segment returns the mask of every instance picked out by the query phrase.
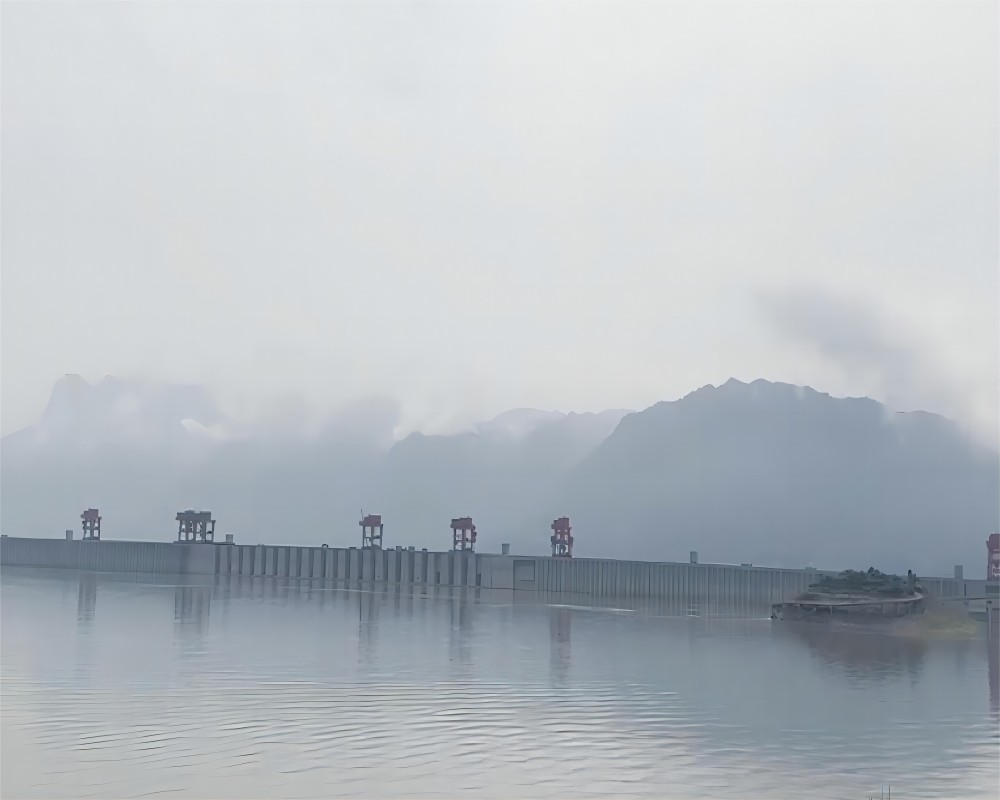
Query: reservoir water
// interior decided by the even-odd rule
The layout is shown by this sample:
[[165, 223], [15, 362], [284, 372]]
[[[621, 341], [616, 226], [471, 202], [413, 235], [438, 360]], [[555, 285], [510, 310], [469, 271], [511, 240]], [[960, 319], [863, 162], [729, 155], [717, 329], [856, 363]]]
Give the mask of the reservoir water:
[[893, 798], [995, 798], [1000, 780], [1000, 694], [995, 642], [888, 636], [769, 621], [767, 608], [628, 609], [545, 602], [545, 598], [355, 586], [266, 578], [224, 578], [220, 582], [3, 568], [0, 587], [1, 793], [4, 798], [163, 797], [196, 798], [460, 797], [465, 798], [858, 798], [878, 797], [891, 784]]

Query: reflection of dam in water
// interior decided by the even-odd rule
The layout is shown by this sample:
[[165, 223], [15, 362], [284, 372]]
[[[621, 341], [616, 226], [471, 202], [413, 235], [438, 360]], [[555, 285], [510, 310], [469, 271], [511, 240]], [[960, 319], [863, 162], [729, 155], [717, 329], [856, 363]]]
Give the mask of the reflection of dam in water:
[[549, 611], [550, 657], [550, 664], [553, 680], [558, 684], [564, 684], [567, 680], [572, 658], [571, 636], [572, 632], [572, 610], [564, 607], [552, 607]]
[[[873, 631], [805, 624], [775, 624], [761, 618], [760, 608], [743, 604], [672, 602], [664, 600], [628, 598], [592, 598], [562, 594], [507, 592], [484, 589], [431, 586], [394, 587], [372, 581], [359, 582], [279, 580], [229, 576], [205, 578], [202, 583], [145, 582], [159, 595], [164, 589], [172, 594], [174, 628], [187, 648], [208, 634], [214, 604], [221, 603], [222, 615], [231, 601], [247, 600], [307, 603], [349, 611], [357, 622], [357, 661], [375, 668], [380, 664], [380, 636], [396, 637], [401, 618], [418, 622], [443, 604], [449, 623], [446, 630], [448, 657], [463, 678], [477, 656], [477, 622], [490, 613], [497, 619], [519, 607], [539, 608], [547, 627], [549, 676], [554, 687], [569, 685], [573, 669], [573, 616], [598, 614], [603, 619], [657, 616], [676, 618], [670, 625], [685, 624], [692, 636], [702, 631], [722, 631], [769, 630], [772, 637], [802, 645], [822, 668], [860, 683], [890, 682], [901, 677], [919, 680], [936, 642], [914, 636], [887, 635]], [[92, 654], [98, 600], [103, 590], [102, 607], [113, 608], [122, 595], [119, 584], [144, 582], [136, 576], [116, 576], [84, 572], [73, 576], [81, 654]], [[1000, 654], [997, 641], [984, 638], [943, 643], [961, 658], [982, 658], [980, 647], [986, 647], [988, 709], [995, 720], [1000, 720]], [[116, 614], [105, 614], [105, 628]], [[391, 625], [382, 631], [384, 619]]]
[[[357, 656], [360, 662], [375, 666], [379, 661], [380, 624], [386, 616], [397, 623], [400, 617], [419, 619], [430, 601], [447, 603], [450, 622], [447, 634], [450, 660], [458, 667], [475, 662], [477, 606], [493, 607], [497, 610], [547, 606], [549, 672], [554, 685], [563, 685], [571, 678], [573, 617], [582, 613], [652, 616], [686, 619], [691, 631], [737, 629], [740, 625], [767, 626], [773, 636], [802, 644], [823, 667], [862, 681], [888, 681], [901, 676], [919, 677], [933, 643], [925, 639], [837, 627], [792, 623], [776, 624], [766, 621], [766, 608], [752, 603], [700, 602], [654, 598], [599, 598], [561, 593], [499, 591], [472, 587], [420, 586], [391, 586], [373, 581], [309, 581], [231, 576], [210, 576], [180, 585], [137, 577], [80, 572], [75, 577], [76, 613], [82, 635], [96, 622], [98, 599], [104, 586], [113, 587], [123, 583], [138, 583], [153, 587], [162, 582], [173, 594], [173, 622], [182, 639], [189, 642], [208, 634], [214, 601], [222, 601], [223, 614], [228, 603], [242, 599], [305, 602], [351, 609], [357, 621]], [[969, 654], [986, 647], [989, 710], [1000, 719], [1000, 656], [996, 640], [949, 641], [948, 646]], [[114, 588], [102, 602], [113, 606], [120, 591]], [[90, 647], [90, 639], [82, 637], [83, 647]]]
[[1000, 716], [1000, 641], [995, 637], [991, 637], [986, 641], [988, 664], [988, 674], [991, 712], [996, 716]]
[[98, 576], [92, 573], [81, 573], [79, 580], [77, 611], [78, 622], [90, 622], [94, 621], [96, 614], [96, 604], [97, 598]]
[[190, 626], [197, 632], [207, 631], [211, 609], [213, 587], [207, 586], [176, 586], [174, 594], [174, 621], [176, 625]]
[[265, 795], [311, 797], [408, 794], [572, 795], [582, 789], [605, 796], [659, 798], [739, 794], [744, 798], [830, 795], [864, 798], [889, 779], [901, 797], [989, 797], [996, 783], [995, 697], [982, 642], [889, 643], [888, 653], [867, 634], [857, 643], [778, 625], [711, 605], [664, 604], [650, 612], [623, 610], [648, 604], [610, 597], [600, 605], [545, 603], [539, 593], [255, 577], [149, 578], [3, 568], [5, 740], [45, 743], [28, 754], [52, 773], [24, 772], [17, 787], [6, 774], [5, 795], [45, 783], [54, 796], [78, 797], [82, 785], [102, 796], [181, 793], [201, 797]]
[[359, 618], [358, 631], [358, 639], [359, 661], [370, 665], [374, 664], [377, 659], [377, 652], [378, 630], [382, 599], [372, 586], [369, 591], [359, 591], [357, 594]]

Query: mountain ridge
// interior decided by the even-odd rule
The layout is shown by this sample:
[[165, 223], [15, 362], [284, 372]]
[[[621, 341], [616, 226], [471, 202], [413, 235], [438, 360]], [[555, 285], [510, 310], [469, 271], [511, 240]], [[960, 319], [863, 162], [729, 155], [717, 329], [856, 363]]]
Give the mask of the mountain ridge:
[[5, 533], [57, 536], [88, 505], [103, 508], [109, 537], [170, 538], [174, 510], [199, 505], [214, 511], [223, 529], [236, 532], [240, 541], [354, 543], [359, 508], [384, 514], [388, 541], [430, 547], [447, 547], [447, 520], [470, 513], [483, 533], [483, 546], [497, 551], [502, 540], [521, 552], [546, 552], [550, 520], [565, 514], [572, 517], [579, 555], [676, 560], [697, 549], [705, 560], [835, 568], [865, 562], [890, 570], [946, 571], [959, 562], [974, 576], [982, 538], [998, 526], [1000, 472], [995, 454], [966, 440], [955, 422], [928, 412], [893, 412], [872, 398], [838, 398], [811, 388], [763, 380], [709, 385], [642, 410], [571, 413], [516, 408], [455, 434], [391, 436], [398, 419], [394, 403], [362, 400], [333, 416], [322, 435], [311, 437], [211, 437], [193, 426], [224, 429], [229, 422], [202, 387], [142, 387], [109, 378], [94, 385], [70, 377], [58, 383], [38, 425], [2, 438], [0, 522]]

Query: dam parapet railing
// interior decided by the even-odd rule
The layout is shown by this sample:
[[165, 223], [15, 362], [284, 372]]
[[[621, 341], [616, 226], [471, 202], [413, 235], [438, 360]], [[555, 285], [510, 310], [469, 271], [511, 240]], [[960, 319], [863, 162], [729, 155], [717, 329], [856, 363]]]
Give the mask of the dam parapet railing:
[[[507, 555], [462, 551], [432, 551], [403, 548], [367, 549], [317, 546], [175, 543], [142, 541], [50, 539], [3, 536], [0, 540], [0, 565], [106, 572], [204, 576], [235, 576], [358, 582], [369, 584], [464, 587], [597, 598], [651, 598], [676, 602], [719, 600], [766, 604], [782, 603], [800, 594], [827, 572], [808, 568], [799, 569], [704, 563], [631, 561], [608, 559]], [[955, 578], [920, 578], [927, 595], [950, 598], [982, 595], [985, 582]]]

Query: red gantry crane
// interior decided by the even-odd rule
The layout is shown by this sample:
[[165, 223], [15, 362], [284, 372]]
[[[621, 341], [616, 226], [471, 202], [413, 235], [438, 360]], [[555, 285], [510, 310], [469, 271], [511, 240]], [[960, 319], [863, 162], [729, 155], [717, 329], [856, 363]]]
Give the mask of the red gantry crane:
[[371, 514], [364, 515], [359, 524], [362, 528], [362, 549], [382, 549], [383, 529], [383, 525], [381, 515], [376, 515]]
[[101, 522], [102, 518], [98, 509], [94, 508], [87, 508], [81, 515], [83, 532], [81, 537], [85, 540], [95, 540], [99, 541], [101, 538]]
[[572, 529], [568, 517], [564, 516], [554, 520], [551, 526], [553, 533], [550, 539], [552, 547], [552, 557], [572, 558], [572, 554], [574, 538], [571, 533]]
[[477, 533], [471, 517], [464, 517], [451, 519], [451, 528], [453, 532], [453, 550], [458, 551], [474, 551]]
[[178, 533], [177, 542], [182, 543], [196, 542], [207, 543], [214, 543], [215, 522], [210, 511], [196, 511], [190, 510], [178, 512], [175, 519], [178, 523]]

